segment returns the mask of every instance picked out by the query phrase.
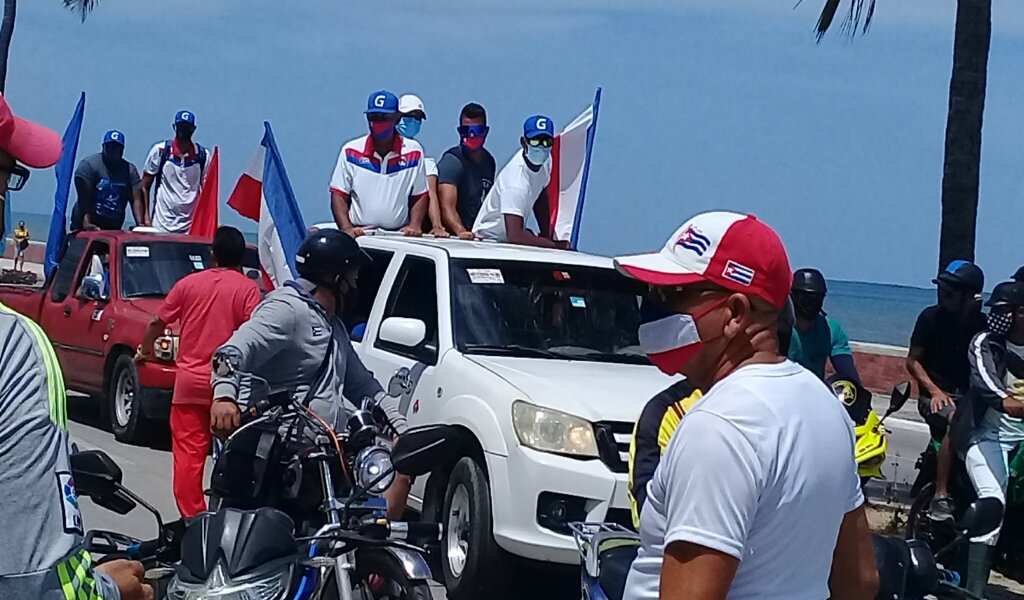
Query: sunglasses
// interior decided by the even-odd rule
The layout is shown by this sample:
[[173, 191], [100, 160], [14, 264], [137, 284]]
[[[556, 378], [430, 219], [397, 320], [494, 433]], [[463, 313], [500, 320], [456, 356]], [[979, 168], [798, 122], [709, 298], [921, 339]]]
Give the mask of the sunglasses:
[[[7, 181], [7, 187], [8, 191], [19, 191], [23, 189], [29, 178], [31, 172], [25, 167], [20, 165], [14, 164], [7, 171], [6, 177]], [[3, 168], [0, 168], [0, 173], [3, 173]]]
[[469, 125], [467, 126], [459, 126], [457, 130], [460, 136], [467, 138], [485, 137], [489, 131], [489, 127], [481, 125]]
[[527, 139], [527, 145], [535, 147], [552, 147], [554, 142], [553, 138], [549, 137], [541, 137], [537, 138]]

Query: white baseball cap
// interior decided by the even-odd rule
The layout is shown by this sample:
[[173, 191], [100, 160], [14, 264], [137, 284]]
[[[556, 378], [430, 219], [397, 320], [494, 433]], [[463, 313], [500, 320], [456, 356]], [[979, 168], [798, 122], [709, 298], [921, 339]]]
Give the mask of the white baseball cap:
[[399, 98], [399, 113], [403, 114], [407, 114], [415, 111], [419, 111], [423, 113], [425, 120], [426, 118], [426, 114], [423, 101], [418, 96], [411, 94], [405, 94]]

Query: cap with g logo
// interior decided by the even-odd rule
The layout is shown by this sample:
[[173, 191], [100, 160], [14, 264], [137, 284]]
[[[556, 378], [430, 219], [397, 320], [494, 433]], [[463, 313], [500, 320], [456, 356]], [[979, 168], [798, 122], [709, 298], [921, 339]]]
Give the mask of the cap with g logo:
[[125, 137], [124, 133], [118, 130], [110, 130], [106, 132], [103, 138], [103, 144], [111, 143], [115, 143], [121, 145], [122, 147], [125, 146]]
[[187, 110], [183, 110], [176, 113], [174, 124], [185, 122], [195, 126], [195, 116], [193, 112]]
[[399, 102], [397, 96], [389, 91], [381, 90], [373, 93], [368, 97], [366, 114], [376, 113], [393, 114], [399, 112], [398, 108]]
[[555, 137], [554, 123], [550, 118], [542, 115], [535, 115], [526, 119], [524, 126], [524, 136], [528, 139], [543, 136]]

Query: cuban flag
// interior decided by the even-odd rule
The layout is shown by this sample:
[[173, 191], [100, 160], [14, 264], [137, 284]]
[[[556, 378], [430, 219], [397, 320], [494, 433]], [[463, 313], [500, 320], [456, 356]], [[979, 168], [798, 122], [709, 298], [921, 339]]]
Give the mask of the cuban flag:
[[577, 247], [581, 220], [597, 122], [602, 89], [598, 88], [593, 103], [561, 132], [555, 138], [552, 153], [552, 172], [550, 182], [548, 187], [549, 191], [557, 190], [557, 201], [549, 199], [550, 225], [556, 240], [568, 240], [573, 250]]
[[265, 135], [255, 155], [239, 179], [229, 197], [228, 204], [241, 215], [258, 222], [258, 249], [261, 265], [274, 288], [296, 278], [295, 257], [299, 247], [306, 234], [306, 227], [289, 181], [269, 123], [265, 122]]

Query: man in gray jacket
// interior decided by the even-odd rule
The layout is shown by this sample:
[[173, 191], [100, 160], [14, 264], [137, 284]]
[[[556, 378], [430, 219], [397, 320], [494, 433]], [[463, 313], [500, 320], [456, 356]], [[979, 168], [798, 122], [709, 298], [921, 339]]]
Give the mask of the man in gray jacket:
[[[350, 235], [336, 230], [322, 230], [309, 235], [300, 246], [295, 262], [300, 279], [289, 282], [267, 295], [251, 316], [213, 356], [213, 405], [211, 409], [211, 428], [220, 436], [239, 428], [241, 409], [246, 403], [244, 375], [251, 374], [266, 380], [270, 394], [288, 393], [295, 397], [309, 396], [308, 407], [336, 429], [344, 427], [351, 410], [366, 397], [377, 399], [399, 432], [407, 428], [406, 420], [356, 354], [339, 316], [355, 292], [359, 267], [371, 260]], [[396, 496], [407, 486], [397, 481], [388, 494], [389, 518], [399, 518], [397, 506], [405, 506]]]

